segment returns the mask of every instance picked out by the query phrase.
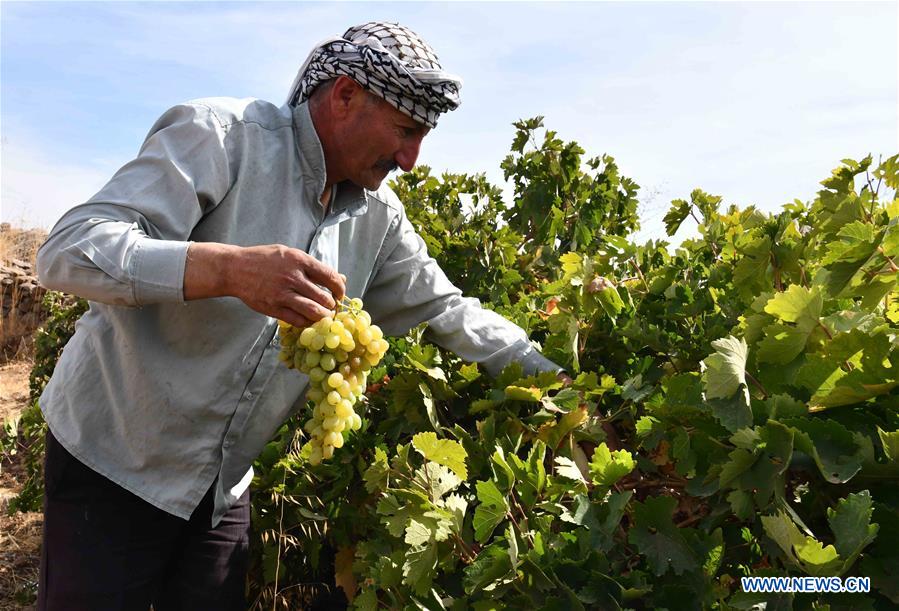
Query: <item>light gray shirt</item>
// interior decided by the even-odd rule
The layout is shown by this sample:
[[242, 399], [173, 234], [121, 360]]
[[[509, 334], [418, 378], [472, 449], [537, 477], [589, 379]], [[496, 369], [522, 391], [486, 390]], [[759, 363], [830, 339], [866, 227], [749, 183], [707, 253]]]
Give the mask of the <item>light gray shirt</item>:
[[306, 104], [278, 107], [256, 99], [211, 98], [172, 107], [154, 124], [137, 157], [119, 170], [94, 198], [63, 215], [38, 253], [37, 270], [43, 285], [85, 297], [91, 301], [39, 402], [50, 428], [63, 446], [86, 465], [159, 508], [186, 520], [216, 481], [214, 524], [246, 489], [252, 477], [251, 463], [285, 419], [302, 406], [308, 378], [278, 362], [277, 322], [231, 297], [184, 302], [183, 285], [186, 252], [191, 242], [218, 242], [246, 246], [278, 243], [303, 250], [346, 275], [346, 294], [364, 299], [365, 308], [388, 335], [398, 335], [427, 320], [429, 338], [467, 360], [481, 363], [493, 375], [512, 361], [521, 361], [526, 372], [561, 369], [534, 349], [523, 330], [460, 292], [445, 276], [406, 217], [401, 202], [386, 185], [374, 193], [343, 182], [326, 214], [319, 201], [326, 180], [323, 152]]

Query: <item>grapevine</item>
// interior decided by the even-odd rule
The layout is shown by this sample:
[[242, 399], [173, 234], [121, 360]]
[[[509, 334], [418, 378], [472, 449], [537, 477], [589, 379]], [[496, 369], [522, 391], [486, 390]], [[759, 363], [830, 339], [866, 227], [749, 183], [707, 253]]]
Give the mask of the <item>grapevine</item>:
[[334, 316], [325, 316], [309, 326], [301, 329], [279, 320], [279, 331], [282, 348], [278, 358], [290, 368], [295, 368], [309, 377], [310, 385], [306, 398], [313, 404], [312, 417], [304, 424], [304, 429], [311, 437], [312, 449], [309, 458], [311, 464], [316, 465], [333, 456], [334, 450], [343, 446], [345, 432], [360, 429], [362, 421], [354, 409], [364, 394], [369, 370], [378, 364], [389, 347], [380, 328], [372, 324], [370, 315], [364, 311], [362, 302], [359, 298], [345, 299], [337, 306]]

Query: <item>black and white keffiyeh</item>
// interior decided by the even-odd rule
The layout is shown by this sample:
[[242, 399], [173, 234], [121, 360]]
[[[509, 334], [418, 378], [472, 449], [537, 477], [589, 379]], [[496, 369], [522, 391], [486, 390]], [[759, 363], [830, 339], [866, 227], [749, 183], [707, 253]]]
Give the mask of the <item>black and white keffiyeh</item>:
[[428, 127], [434, 128], [441, 113], [456, 109], [460, 103], [461, 78], [444, 72], [433, 49], [412, 31], [396, 23], [382, 22], [370, 22], [349, 29], [340, 37], [329, 38], [316, 45], [299, 71], [291, 87], [288, 103], [294, 105], [305, 101], [318, 85], [341, 75], [349, 76], [365, 89], [382, 98], [403, 113]]

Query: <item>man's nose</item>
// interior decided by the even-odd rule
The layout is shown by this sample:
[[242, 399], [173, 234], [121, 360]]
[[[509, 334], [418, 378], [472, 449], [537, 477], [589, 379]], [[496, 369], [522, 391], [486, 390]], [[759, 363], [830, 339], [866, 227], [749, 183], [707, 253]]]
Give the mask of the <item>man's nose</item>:
[[415, 137], [407, 140], [396, 154], [394, 159], [401, 169], [405, 172], [411, 171], [416, 163], [420, 150], [422, 137]]

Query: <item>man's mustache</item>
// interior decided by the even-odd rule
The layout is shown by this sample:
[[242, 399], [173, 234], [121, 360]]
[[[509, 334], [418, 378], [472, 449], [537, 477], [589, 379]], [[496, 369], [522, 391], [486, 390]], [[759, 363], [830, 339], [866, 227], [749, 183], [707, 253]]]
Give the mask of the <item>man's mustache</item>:
[[384, 159], [376, 162], [374, 166], [377, 169], [389, 174], [395, 170], [399, 167], [395, 160], [391, 159]]

